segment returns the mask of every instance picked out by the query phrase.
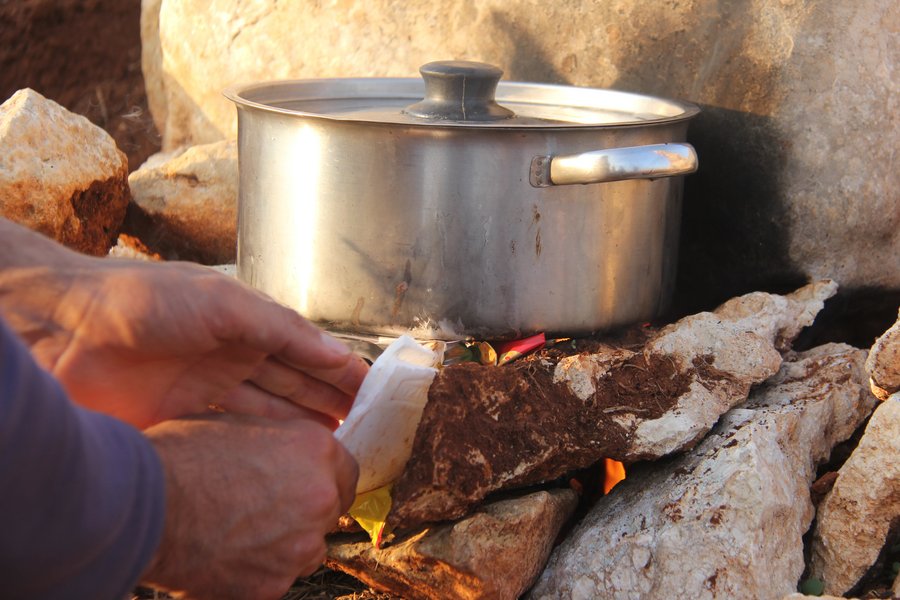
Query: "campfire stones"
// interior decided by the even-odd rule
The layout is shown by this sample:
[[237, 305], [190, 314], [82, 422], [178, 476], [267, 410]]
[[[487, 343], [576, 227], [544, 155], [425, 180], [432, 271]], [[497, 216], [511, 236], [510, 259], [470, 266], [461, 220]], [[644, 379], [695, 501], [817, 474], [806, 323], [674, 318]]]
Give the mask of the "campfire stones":
[[115, 242], [129, 199], [127, 183], [128, 167], [126, 155], [118, 150], [113, 139], [102, 129], [94, 125], [84, 117], [70, 112], [31, 89], [25, 89], [17, 92], [0, 106], [0, 206], [0, 215], [46, 235], [78, 251], [100, 256], [105, 255]]
[[518, 498], [502, 500], [484, 506], [474, 513], [454, 523], [435, 526], [404, 538], [381, 550], [375, 549], [369, 541], [348, 541], [341, 537], [330, 540], [326, 563], [360, 579], [372, 587], [400, 595], [408, 600], [457, 598], [462, 599], [517, 599], [533, 582], [546, 562], [560, 529], [572, 514], [577, 503], [576, 494], [567, 488], [531, 493]]
[[235, 259], [237, 236], [236, 232], [238, 183], [237, 150], [235, 142], [218, 142], [189, 148], [158, 161], [152, 158], [129, 176], [128, 181], [135, 205], [129, 215], [127, 224], [132, 233], [151, 248], [166, 257], [194, 261], [210, 265], [233, 263]]
[[447, 367], [436, 377], [415, 439], [412, 457], [393, 490], [393, 506], [387, 522], [395, 527], [411, 527], [422, 523], [460, 517], [492, 491], [548, 481], [607, 457], [627, 462], [657, 458], [694, 445], [729, 408], [745, 400], [751, 385], [764, 381], [778, 370], [782, 359], [775, 347], [785, 347], [804, 325], [810, 325], [826, 299], [836, 292], [836, 284], [827, 281], [809, 285], [786, 297], [757, 293], [733, 299], [712, 313], [694, 314], [664, 329], [641, 348], [616, 348], [600, 345], [594, 352], [572, 359], [550, 349], [501, 368], [467, 364]]
[[890, 395], [900, 390], [900, 316], [898, 321], [880, 337], [876, 340], [870, 351], [866, 364], [866, 368], [870, 376], [870, 383], [872, 391], [878, 398], [884, 400]]
[[887, 541], [892, 527], [900, 531], [900, 431], [900, 392], [887, 399], [876, 408], [857, 447], [839, 471], [833, 488], [818, 507], [812, 546], [811, 573], [825, 583], [825, 593], [838, 595], [848, 593], [875, 562]]
[[863, 368], [865, 352], [844, 345], [830, 344], [801, 354], [789, 356], [776, 376], [752, 393], [747, 403], [729, 411], [703, 442], [686, 455], [634, 467], [612, 494], [602, 499], [557, 549], [531, 594], [533, 598], [698, 598], [729, 597], [777, 598], [793, 592], [804, 569], [802, 537], [814, 515], [808, 488], [815, 475], [815, 465], [826, 458], [834, 444], [848, 437], [869, 413], [875, 400], [866, 390]]

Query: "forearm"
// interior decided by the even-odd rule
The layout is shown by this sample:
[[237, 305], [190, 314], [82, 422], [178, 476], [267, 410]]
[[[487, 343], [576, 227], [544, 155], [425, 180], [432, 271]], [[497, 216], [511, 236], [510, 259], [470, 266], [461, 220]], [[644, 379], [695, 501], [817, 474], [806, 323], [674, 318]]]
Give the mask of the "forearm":
[[118, 421], [74, 406], [52, 378], [36, 366], [23, 346], [0, 324], [0, 490], [0, 524], [4, 533], [0, 538], [0, 578], [3, 582], [3, 596], [11, 598], [120, 597], [134, 585], [158, 544], [164, 516], [164, 495], [161, 465], [149, 442], [135, 430]]

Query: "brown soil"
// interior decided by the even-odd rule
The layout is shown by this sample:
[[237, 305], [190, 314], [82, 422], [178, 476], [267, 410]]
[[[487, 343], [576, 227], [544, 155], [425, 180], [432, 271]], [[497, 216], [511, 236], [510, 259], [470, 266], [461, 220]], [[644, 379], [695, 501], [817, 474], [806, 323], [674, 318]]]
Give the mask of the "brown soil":
[[4, 101], [18, 89], [29, 87], [76, 113], [83, 115], [110, 133], [129, 160], [129, 169], [134, 170], [151, 154], [159, 150], [160, 140], [148, 110], [140, 61], [140, 0], [0, 0], [0, 101]]

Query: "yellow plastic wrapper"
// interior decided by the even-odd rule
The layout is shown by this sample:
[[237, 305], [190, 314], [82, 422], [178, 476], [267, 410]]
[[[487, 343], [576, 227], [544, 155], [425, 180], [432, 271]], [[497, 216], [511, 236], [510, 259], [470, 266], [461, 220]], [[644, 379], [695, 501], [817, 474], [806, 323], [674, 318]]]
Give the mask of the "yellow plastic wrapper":
[[477, 350], [478, 360], [482, 365], [493, 366], [497, 365], [497, 359], [498, 361], [497, 353], [491, 344], [487, 342], [477, 342], [472, 346]]
[[392, 484], [388, 484], [379, 488], [366, 492], [357, 495], [353, 504], [348, 512], [369, 535], [375, 548], [380, 548], [384, 539], [390, 532], [386, 525], [385, 521], [390, 510], [392, 502], [391, 494]]

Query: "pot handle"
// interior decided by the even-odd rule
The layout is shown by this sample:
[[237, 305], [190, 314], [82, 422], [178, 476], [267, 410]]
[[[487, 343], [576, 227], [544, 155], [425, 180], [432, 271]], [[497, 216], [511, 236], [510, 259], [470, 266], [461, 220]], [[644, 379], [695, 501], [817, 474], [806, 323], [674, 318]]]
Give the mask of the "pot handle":
[[535, 187], [547, 187], [561, 185], [599, 183], [636, 179], [653, 179], [683, 175], [695, 172], [698, 167], [698, 159], [693, 146], [685, 143], [665, 143], [651, 145], [605, 149], [569, 155], [549, 156], [537, 156], [532, 159], [529, 182]]
[[467, 61], [437, 61], [425, 65], [420, 68], [425, 87], [425, 98], [421, 101], [406, 107], [401, 112], [431, 121], [481, 122], [500, 121], [515, 116], [512, 111], [495, 103], [495, 92], [503, 71], [497, 67], [483, 63]]

